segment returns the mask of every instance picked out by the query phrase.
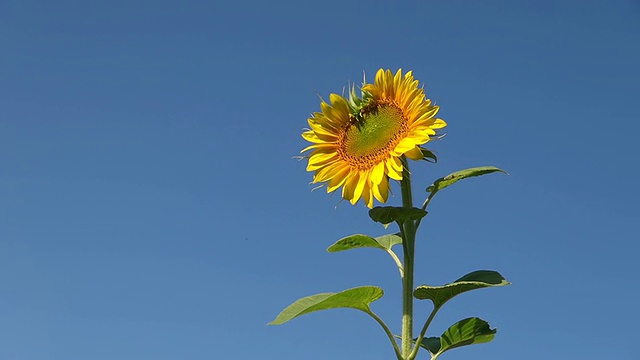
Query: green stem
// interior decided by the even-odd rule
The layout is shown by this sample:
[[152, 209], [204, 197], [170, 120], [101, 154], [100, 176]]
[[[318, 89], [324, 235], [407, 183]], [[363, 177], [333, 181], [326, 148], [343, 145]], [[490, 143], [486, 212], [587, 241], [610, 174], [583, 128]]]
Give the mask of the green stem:
[[[402, 342], [402, 355], [403, 359], [408, 360], [411, 355], [413, 347], [412, 337], [413, 327], [413, 293], [414, 271], [414, 257], [416, 229], [414, 221], [405, 221], [402, 225], [404, 257], [403, 286], [402, 302], [403, 304], [402, 330], [401, 338]], [[413, 208], [413, 203], [411, 190], [410, 173], [407, 160], [403, 155], [402, 159], [403, 169], [403, 177], [401, 181], [401, 188], [403, 208]]]
[[441, 308], [439, 307], [434, 307], [434, 308], [430, 314], [417, 338], [417, 342], [415, 347], [410, 356], [407, 360], [412, 360], [416, 358], [418, 351], [420, 347], [418, 342], [421, 342], [425, 335], [427, 330], [439, 309]]
[[396, 340], [394, 336], [390, 330], [381, 318], [376, 315], [376, 314], [369, 310], [370, 311], [366, 311], [369, 315], [373, 317], [381, 326], [385, 332], [392, 344], [398, 360], [403, 360], [403, 358], [399, 348]]
[[389, 249], [387, 251], [393, 259], [397, 266], [398, 267], [401, 278], [405, 275], [403, 273], [404, 271], [403, 265], [398, 257], [393, 250]]
[[[438, 192], [434, 190], [430, 194], [423, 204], [421, 208], [421, 209], [426, 211], [427, 208], [434, 195]], [[416, 221], [416, 229], [418, 228], [422, 220], [422, 218], [421, 218]]]

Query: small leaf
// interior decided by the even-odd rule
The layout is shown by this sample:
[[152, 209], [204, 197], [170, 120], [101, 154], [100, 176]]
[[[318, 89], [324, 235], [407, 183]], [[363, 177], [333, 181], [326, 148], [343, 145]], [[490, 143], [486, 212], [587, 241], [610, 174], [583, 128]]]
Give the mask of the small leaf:
[[429, 299], [433, 302], [435, 307], [439, 307], [452, 298], [464, 292], [487, 287], [502, 286], [510, 284], [502, 275], [495, 271], [485, 270], [479, 270], [468, 274], [457, 280], [452, 283], [442, 286], [434, 286], [422, 285], [417, 287], [414, 291], [414, 297], [421, 300]]
[[302, 298], [296, 301], [284, 309], [269, 325], [279, 325], [287, 322], [299, 316], [317, 311], [335, 308], [351, 308], [369, 312], [369, 304], [383, 296], [383, 290], [375, 286], [363, 286], [355, 288], [348, 289], [338, 293], [322, 293]]
[[420, 148], [421, 152], [422, 152], [423, 158], [422, 160], [433, 163], [437, 163], [437, 156], [430, 150], [424, 148]]
[[420, 219], [425, 216], [426, 216], [427, 212], [419, 208], [409, 208], [386, 206], [384, 207], [376, 207], [370, 210], [369, 211], [369, 215], [372, 220], [383, 224], [387, 225], [395, 221], [402, 223], [408, 220], [416, 220]]
[[441, 354], [447, 351], [458, 347], [475, 344], [490, 342], [495, 336], [497, 329], [491, 329], [487, 321], [474, 317], [462, 320], [451, 326], [444, 332], [440, 338], [423, 338], [420, 345], [425, 348], [434, 355], [433, 360]]
[[427, 188], [426, 192], [436, 192], [441, 190], [463, 179], [471, 177], [479, 176], [495, 172], [501, 172], [507, 174], [504, 170], [498, 168], [493, 166], [485, 166], [483, 167], [479, 167], [471, 168], [455, 172], [437, 180], [431, 185]]
[[380, 244], [373, 238], [369, 236], [361, 234], [356, 234], [354, 235], [348, 236], [339, 240], [327, 249], [328, 252], [336, 252], [343, 251], [356, 248], [369, 247], [377, 248], [381, 249], [386, 250], [386, 248]]

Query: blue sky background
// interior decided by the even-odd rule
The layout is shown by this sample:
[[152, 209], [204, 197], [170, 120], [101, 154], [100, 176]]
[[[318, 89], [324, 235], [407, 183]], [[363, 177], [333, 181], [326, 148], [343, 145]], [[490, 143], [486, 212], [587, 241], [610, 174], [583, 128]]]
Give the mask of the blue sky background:
[[[514, 285], [469, 293], [450, 302], [435, 320], [430, 335], [438, 335], [452, 323], [468, 316], [480, 316], [500, 329], [493, 343], [454, 350], [441, 359], [638, 359], [638, 225], [638, 99], [640, 79], [640, 1], [425, 1], [313, 2], [23, 1], [7, 0], [0, 4], [0, 360], [205, 359], [393, 359], [393, 353], [382, 331], [364, 314], [346, 309], [310, 314], [278, 327], [265, 326], [284, 307], [301, 296], [370, 284], [383, 287], [387, 295], [372, 306], [399, 333], [400, 283], [392, 261], [382, 251], [366, 250], [329, 254], [324, 250], [338, 238], [355, 233], [382, 235], [386, 230], [368, 220], [366, 207], [349, 205], [312, 188], [305, 164], [291, 159], [306, 145], [300, 134], [310, 113], [319, 109], [318, 95], [325, 97], [381, 67], [412, 69], [449, 124], [445, 139], [431, 144], [441, 162], [413, 166], [416, 202], [424, 200], [423, 189], [438, 177], [468, 166], [497, 165], [512, 175], [492, 175], [462, 182], [436, 196], [419, 235], [416, 282], [439, 285], [477, 269], [498, 269]], [[419, 318], [427, 315], [428, 304], [417, 304]], [[399, 188], [395, 185], [391, 204], [399, 204]]]

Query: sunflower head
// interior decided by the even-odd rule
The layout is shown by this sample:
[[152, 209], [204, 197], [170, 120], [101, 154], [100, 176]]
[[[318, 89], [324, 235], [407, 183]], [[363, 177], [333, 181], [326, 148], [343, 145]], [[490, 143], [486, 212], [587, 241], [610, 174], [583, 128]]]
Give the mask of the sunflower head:
[[394, 74], [389, 70], [379, 69], [376, 74], [374, 83], [364, 83], [361, 89], [361, 97], [356, 92], [355, 86], [350, 88], [348, 99], [336, 94], [330, 94], [329, 103], [321, 101], [321, 111], [314, 113], [308, 120], [310, 129], [302, 133], [303, 139], [313, 143], [301, 151], [308, 157], [307, 171], [314, 172], [313, 183], [326, 183], [328, 193], [342, 187], [342, 197], [354, 204], [362, 198], [369, 208], [373, 208], [374, 198], [383, 203], [387, 202], [389, 191], [389, 179], [402, 180], [403, 168], [401, 160], [402, 155], [414, 160], [419, 160], [423, 158], [421, 146], [430, 140], [437, 130], [446, 126], [444, 120], [435, 117], [439, 108], [426, 98], [424, 90], [414, 78], [411, 71], [403, 75], [401, 68]]

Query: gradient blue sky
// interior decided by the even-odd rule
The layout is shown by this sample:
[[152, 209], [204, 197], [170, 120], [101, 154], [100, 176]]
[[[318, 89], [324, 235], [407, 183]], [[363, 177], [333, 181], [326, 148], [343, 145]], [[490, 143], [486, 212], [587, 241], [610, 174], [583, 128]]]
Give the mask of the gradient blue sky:
[[[301, 296], [370, 284], [382, 286], [387, 294], [372, 307], [399, 332], [399, 282], [395, 266], [385, 254], [370, 249], [329, 255], [324, 250], [338, 238], [354, 233], [385, 234], [385, 230], [368, 219], [364, 205], [349, 205], [312, 188], [305, 164], [291, 159], [306, 145], [300, 134], [310, 113], [319, 109], [318, 95], [325, 97], [381, 67], [412, 69], [449, 124], [446, 138], [429, 146], [439, 154], [439, 164], [413, 166], [416, 202], [425, 198], [421, 190], [436, 178], [467, 166], [496, 165], [511, 173], [464, 181], [436, 196], [419, 236], [417, 283], [443, 284], [475, 269], [499, 269], [513, 286], [479, 291], [452, 300], [435, 319], [432, 336], [459, 319], [478, 315], [500, 329], [493, 343], [455, 350], [441, 359], [640, 359], [637, 343], [639, 312], [638, 246], [638, 100], [640, 80], [640, 1], [414, 1], [324, 2], [102, 1], [5, 1], [0, 3], [0, 360], [205, 359], [393, 359], [393, 353], [382, 331], [364, 314], [346, 309], [311, 314], [279, 327], [266, 326], [282, 308]], [[429, 307], [418, 305], [418, 317], [425, 316]]]

